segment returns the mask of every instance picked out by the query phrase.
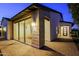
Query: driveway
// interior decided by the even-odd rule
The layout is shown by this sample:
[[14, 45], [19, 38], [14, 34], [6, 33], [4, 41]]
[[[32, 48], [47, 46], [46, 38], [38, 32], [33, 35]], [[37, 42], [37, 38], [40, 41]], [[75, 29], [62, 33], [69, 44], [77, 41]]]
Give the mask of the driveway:
[[40, 49], [35, 48], [25, 44], [18, 42], [14, 40], [2, 40], [4, 41], [0, 41], [0, 55], [7, 56], [68, 56], [66, 55], [71, 56], [76, 55], [74, 56], [78, 55], [77, 56], [79, 55], [79, 50], [77, 48], [76, 44], [73, 42], [47, 42], [45, 43], [45, 47], [44, 47]]

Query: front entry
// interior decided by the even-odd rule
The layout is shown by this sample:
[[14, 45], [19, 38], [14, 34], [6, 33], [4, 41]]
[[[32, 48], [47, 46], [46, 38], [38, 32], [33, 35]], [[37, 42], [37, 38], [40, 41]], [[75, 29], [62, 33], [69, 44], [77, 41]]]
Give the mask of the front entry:
[[61, 38], [69, 38], [70, 36], [69, 32], [70, 34], [69, 26], [61, 26], [61, 32], [60, 30], [61, 34]]

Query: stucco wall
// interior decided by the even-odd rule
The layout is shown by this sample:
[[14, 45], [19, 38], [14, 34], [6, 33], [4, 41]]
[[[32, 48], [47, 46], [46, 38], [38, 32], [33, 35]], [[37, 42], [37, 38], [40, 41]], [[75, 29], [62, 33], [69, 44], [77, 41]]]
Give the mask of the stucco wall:
[[[43, 36], [45, 37], [44, 31], [45, 33], [45, 25], [42, 24], [44, 24], [44, 20], [46, 19], [44, 19], [46, 15], [49, 19], [50, 23], [50, 27], [48, 26], [46, 27], [50, 28], [50, 39], [47, 40], [51, 41], [57, 38], [58, 33], [57, 32], [60, 20], [62, 20], [61, 15], [58, 13], [51, 11], [40, 9], [42, 10], [38, 10], [41, 11], [38, 13], [40, 13], [39, 17], [43, 19], [40, 19], [42, 23], [41, 27], [43, 31], [42, 32], [44, 35]], [[48, 23], [48, 25], [49, 25], [49, 24]], [[48, 31], [49, 31], [49, 30], [48, 29]], [[48, 35], [49, 35], [49, 34], [48, 33]], [[44, 29], [44, 30], [43, 30], [43, 29]]]
[[51, 24], [50, 22], [51, 26], [51, 36], [52, 40], [55, 40], [57, 37], [58, 32], [57, 34], [57, 32], [60, 20], [62, 20], [61, 16], [59, 15], [61, 14], [55, 13], [51, 11], [50, 14], [50, 20]]

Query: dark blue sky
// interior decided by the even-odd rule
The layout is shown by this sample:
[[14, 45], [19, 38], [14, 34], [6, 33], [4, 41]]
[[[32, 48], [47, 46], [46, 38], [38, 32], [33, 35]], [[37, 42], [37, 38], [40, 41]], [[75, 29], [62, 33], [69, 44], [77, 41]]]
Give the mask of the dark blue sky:
[[[1, 21], [2, 17], [6, 17], [11, 18], [12, 17], [19, 12], [25, 8], [30, 5], [30, 3], [26, 4], [28, 3], [13, 3], [15, 4], [9, 3], [5, 4], [4, 2], [4, 4], [0, 4], [0, 19]], [[58, 11], [62, 13], [63, 15], [64, 20], [67, 21], [72, 22], [72, 18], [67, 5], [66, 3], [43, 3], [43, 5], [47, 6]]]

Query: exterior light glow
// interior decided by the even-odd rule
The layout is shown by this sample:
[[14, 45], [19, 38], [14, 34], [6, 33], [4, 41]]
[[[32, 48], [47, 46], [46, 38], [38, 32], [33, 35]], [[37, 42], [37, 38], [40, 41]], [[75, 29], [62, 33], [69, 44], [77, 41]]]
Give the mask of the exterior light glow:
[[35, 31], [36, 31], [36, 23], [34, 22], [32, 22], [32, 30]]
[[6, 27], [4, 27], [3, 30], [6, 31]]
[[37, 25], [33, 22], [32, 21], [32, 26], [35, 27]]

